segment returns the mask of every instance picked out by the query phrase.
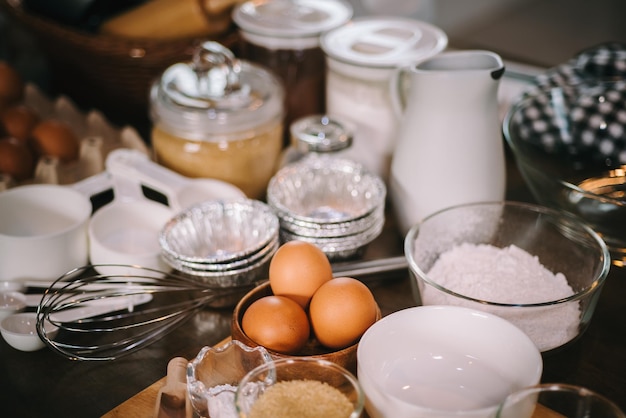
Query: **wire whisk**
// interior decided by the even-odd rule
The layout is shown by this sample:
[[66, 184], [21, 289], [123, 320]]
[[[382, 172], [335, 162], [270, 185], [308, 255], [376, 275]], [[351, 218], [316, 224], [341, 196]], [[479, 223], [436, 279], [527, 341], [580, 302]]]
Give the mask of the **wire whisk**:
[[[204, 307], [234, 305], [243, 295], [262, 281], [234, 285], [228, 279], [208, 282], [180, 273], [168, 272], [137, 266], [108, 264], [83, 266], [68, 272], [52, 283], [45, 291], [37, 309], [37, 334], [51, 349], [72, 360], [113, 360], [132, 353], [153, 343], [173, 330]], [[365, 281], [378, 280], [383, 277], [382, 273], [407, 270], [407, 262], [403, 256], [380, 260], [338, 263], [333, 266], [333, 273], [358, 277]]]
[[[45, 291], [37, 310], [37, 333], [47, 346], [71, 360], [113, 360], [136, 351], [156, 341], [174, 329], [202, 308], [224, 300], [236, 300], [258, 283], [234, 286], [220, 283], [209, 284], [179, 273], [161, 271], [145, 267], [124, 265], [87, 265], [68, 272], [53, 282]], [[102, 274], [97, 271], [102, 271], [109, 274]]]

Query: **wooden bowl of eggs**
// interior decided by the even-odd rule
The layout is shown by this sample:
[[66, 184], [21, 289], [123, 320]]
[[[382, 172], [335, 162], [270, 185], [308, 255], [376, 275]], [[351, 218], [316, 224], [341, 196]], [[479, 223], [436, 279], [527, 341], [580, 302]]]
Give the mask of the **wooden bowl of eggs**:
[[303, 241], [289, 241], [278, 248], [270, 263], [269, 279], [246, 294], [235, 307], [231, 326], [232, 338], [252, 347], [264, 346], [274, 359], [289, 357], [310, 357], [329, 360], [355, 373], [358, 341], [365, 331], [375, 322], [381, 318], [381, 312], [369, 288], [357, 279], [346, 277], [334, 277], [330, 263], [324, 252], [314, 245]]

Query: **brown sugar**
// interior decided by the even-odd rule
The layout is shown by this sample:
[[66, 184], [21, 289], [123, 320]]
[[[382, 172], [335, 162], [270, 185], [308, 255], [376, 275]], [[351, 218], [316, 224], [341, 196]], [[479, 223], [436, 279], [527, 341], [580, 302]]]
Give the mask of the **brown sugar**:
[[338, 389], [324, 382], [304, 379], [303, 380], [280, 381], [266, 390], [251, 407], [249, 418], [291, 418], [295, 417], [304, 418], [348, 418], [354, 409], [352, 402]]

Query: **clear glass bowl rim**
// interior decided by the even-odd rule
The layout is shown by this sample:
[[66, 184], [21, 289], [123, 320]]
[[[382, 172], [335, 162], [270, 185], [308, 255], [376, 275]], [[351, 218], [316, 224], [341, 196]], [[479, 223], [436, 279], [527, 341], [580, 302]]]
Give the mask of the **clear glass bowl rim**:
[[[609, 250], [602, 238], [579, 218], [571, 214], [534, 204], [510, 201], [488, 201], [456, 205], [437, 211], [411, 227], [405, 238], [404, 245], [405, 256], [409, 265], [409, 269], [427, 284], [446, 294], [465, 300], [490, 306], [521, 308], [553, 306], [559, 304], [582, 299], [592, 293], [598, 288], [602, 286], [609, 272], [611, 261]], [[596, 278], [587, 287], [568, 297], [545, 302], [525, 304], [521, 303], [517, 304], [505, 303], [483, 300], [460, 294], [440, 285], [431, 279], [417, 264], [413, 258], [413, 244], [422, 224], [442, 213], [453, 211], [458, 209], [494, 205], [513, 207], [535, 213], [547, 215], [555, 219], [565, 219], [577, 226], [597, 244], [601, 254], [601, 268]]]

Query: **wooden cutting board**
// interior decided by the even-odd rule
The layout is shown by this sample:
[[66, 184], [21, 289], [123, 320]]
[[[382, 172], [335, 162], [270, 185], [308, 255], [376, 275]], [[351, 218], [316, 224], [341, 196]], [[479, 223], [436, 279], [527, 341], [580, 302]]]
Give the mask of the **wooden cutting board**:
[[160, 389], [165, 383], [165, 377], [164, 377], [116, 407], [104, 415], [103, 418], [153, 418], [155, 413], [155, 405], [158, 393]]
[[[159, 391], [165, 383], [166, 377], [162, 378], [105, 414], [102, 418], [153, 418], [156, 410], [156, 402]], [[539, 405], [538, 405], [532, 418], [565, 418], [564, 416]], [[221, 346], [230, 340], [230, 336], [216, 345]]]

